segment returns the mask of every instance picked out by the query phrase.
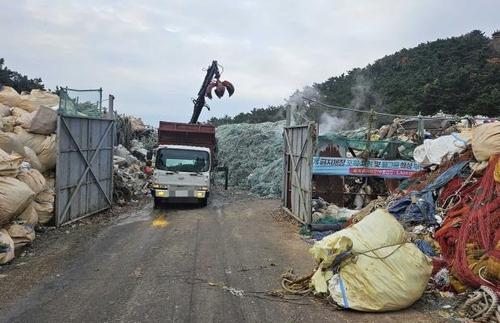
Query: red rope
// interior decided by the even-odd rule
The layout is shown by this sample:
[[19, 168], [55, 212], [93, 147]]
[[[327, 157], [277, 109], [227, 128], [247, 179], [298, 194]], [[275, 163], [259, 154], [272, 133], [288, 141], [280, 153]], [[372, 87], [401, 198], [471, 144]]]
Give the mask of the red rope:
[[487, 169], [481, 180], [471, 205], [471, 212], [462, 212], [462, 223], [458, 232], [458, 236], [455, 250], [454, 269], [462, 281], [475, 287], [482, 285], [488, 285], [500, 293], [500, 287], [496, 284], [488, 282], [482, 279], [471, 270], [469, 262], [467, 258], [467, 246], [472, 243], [475, 250], [484, 250], [484, 253], [492, 256], [499, 255], [495, 248], [498, 242], [500, 226], [500, 197], [496, 195], [496, 184], [493, 173], [499, 156], [498, 155], [491, 158]]

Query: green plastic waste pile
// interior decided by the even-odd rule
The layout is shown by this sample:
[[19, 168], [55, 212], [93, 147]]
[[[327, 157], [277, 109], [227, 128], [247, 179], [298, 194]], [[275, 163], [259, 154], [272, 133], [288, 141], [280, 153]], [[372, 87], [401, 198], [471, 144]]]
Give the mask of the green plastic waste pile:
[[281, 195], [282, 171], [282, 151], [283, 142], [282, 133], [284, 125], [283, 121], [277, 122], [269, 122], [257, 124], [232, 124], [220, 126], [216, 129], [216, 134], [218, 149], [217, 156], [220, 165], [228, 166], [229, 170], [229, 186], [241, 189], [248, 190], [254, 194], [265, 197], [277, 197]]

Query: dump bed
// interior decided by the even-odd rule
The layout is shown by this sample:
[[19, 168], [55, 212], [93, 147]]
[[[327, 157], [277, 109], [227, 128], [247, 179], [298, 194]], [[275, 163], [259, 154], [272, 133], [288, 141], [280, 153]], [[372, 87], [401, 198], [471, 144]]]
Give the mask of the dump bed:
[[159, 145], [182, 145], [204, 147], [210, 148], [212, 152], [212, 156], [215, 156], [216, 139], [215, 138], [215, 126], [208, 124], [194, 124], [160, 121], [158, 133], [158, 139]]

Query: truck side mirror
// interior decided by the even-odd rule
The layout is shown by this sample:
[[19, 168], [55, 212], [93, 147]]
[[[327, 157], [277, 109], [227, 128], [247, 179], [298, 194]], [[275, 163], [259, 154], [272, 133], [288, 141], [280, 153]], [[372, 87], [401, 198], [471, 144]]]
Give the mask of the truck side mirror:
[[154, 151], [150, 150], [147, 152], [146, 159], [148, 160], [152, 160], [153, 156], [153, 152]]

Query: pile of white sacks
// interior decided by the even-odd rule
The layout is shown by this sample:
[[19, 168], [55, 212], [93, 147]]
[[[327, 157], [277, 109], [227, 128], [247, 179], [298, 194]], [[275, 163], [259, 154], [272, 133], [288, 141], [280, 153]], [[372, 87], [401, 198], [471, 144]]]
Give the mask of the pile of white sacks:
[[56, 156], [56, 141], [57, 111], [59, 104], [59, 97], [52, 93], [40, 90], [33, 90], [29, 93], [18, 93], [12, 88], [4, 86], [0, 88], [0, 264], [5, 264], [14, 258], [15, 251], [32, 242], [35, 238], [34, 226], [50, 224], [54, 214], [54, 192]]

